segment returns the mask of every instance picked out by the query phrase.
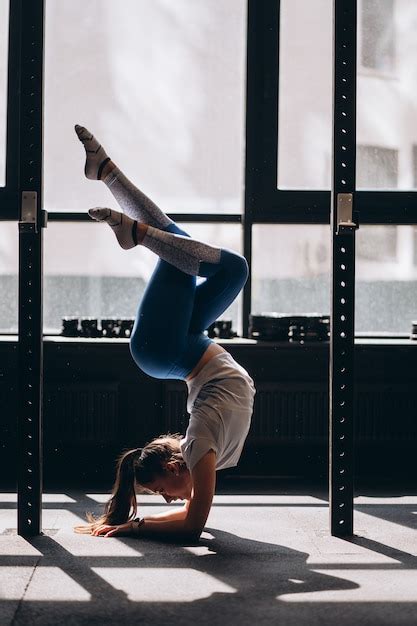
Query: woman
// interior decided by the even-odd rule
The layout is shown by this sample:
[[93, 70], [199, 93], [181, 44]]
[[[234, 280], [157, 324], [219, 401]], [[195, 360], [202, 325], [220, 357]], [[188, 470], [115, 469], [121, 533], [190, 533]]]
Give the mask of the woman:
[[[137, 365], [148, 375], [163, 379], [184, 379], [189, 391], [187, 406], [191, 419], [185, 435], [167, 435], [157, 438], [144, 447], [128, 451], [120, 457], [111, 498], [102, 517], [96, 521], [90, 516], [88, 525], [75, 530], [108, 537], [121, 534], [154, 537], [176, 537], [199, 538], [210, 510], [215, 489], [216, 470], [236, 466], [250, 426], [255, 390], [251, 377], [223, 348], [209, 339], [204, 332], [227, 308], [236, 297], [246, 281], [248, 272], [246, 260], [236, 253], [193, 240], [126, 178], [107, 155], [103, 148], [89, 131], [77, 125], [75, 130], [86, 151], [85, 174], [87, 178], [104, 181], [123, 210], [123, 214], [108, 208], [89, 209], [90, 217], [109, 224], [122, 248], [129, 249], [137, 245], [144, 245], [160, 257], [140, 304], [130, 342], [131, 354]], [[136, 491], [145, 490], [161, 494], [167, 502], [183, 498], [186, 502], [182, 509], [137, 519]], [[196, 276], [205, 277], [205, 281], [197, 285]]]

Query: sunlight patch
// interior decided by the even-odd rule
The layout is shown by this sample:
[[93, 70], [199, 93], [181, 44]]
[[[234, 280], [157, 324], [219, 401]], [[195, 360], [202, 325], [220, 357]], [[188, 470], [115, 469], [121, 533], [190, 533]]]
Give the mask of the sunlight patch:
[[115, 588], [125, 593], [129, 600], [136, 602], [191, 602], [207, 598], [216, 593], [235, 593], [236, 589], [205, 573], [189, 568], [116, 568], [102, 568], [92, 568], [94, 572]]
[[[74, 503], [77, 501], [65, 494], [55, 494], [44, 493], [42, 496], [42, 503]], [[0, 503], [17, 503], [17, 493], [0, 493]]]
[[[411, 602], [415, 603], [416, 599], [417, 579], [417, 571], [409, 569], [378, 571], [372, 569], [342, 570], [311, 570], [311, 574], [306, 581], [305, 585], [309, 591], [297, 592], [300, 587], [294, 593], [277, 596], [277, 600], [296, 603], [312, 602], [320, 602], [324, 603], [331, 602], [343, 603], [372, 602]], [[320, 590], [314, 591], [315, 586]], [[316, 581], [314, 574], [318, 575]]]
[[196, 556], [204, 556], [216, 554], [206, 546], [191, 546], [189, 547], [184, 547], [184, 551], [185, 550]]
[[[91, 594], [89, 593], [72, 578], [58, 567], [41, 567], [36, 568], [31, 579], [30, 578], [33, 569], [29, 567], [0, 567], [0, 596], [2, 600], [17, 600], [23, 597], [23, 601], [40, 602], [52, 601], [75, 602], [83, 602], [91, 600]], [[31, 580], [25, 593], [25, 588], [29, 579]]]

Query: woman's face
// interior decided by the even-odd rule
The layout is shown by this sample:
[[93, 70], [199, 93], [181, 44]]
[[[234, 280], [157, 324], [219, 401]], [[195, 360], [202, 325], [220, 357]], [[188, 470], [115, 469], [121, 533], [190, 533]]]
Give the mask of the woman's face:
[[192, 480], [191, 475], [188, 469], [183, 467], [181, 468], [176, 462], [167, 464], [164, 474], [156, 478], [150, 483], [143, 485], [148, 489], [163, 496], [167, 503], [177, 500], [188, 500], [191, 498], [192, 486]]

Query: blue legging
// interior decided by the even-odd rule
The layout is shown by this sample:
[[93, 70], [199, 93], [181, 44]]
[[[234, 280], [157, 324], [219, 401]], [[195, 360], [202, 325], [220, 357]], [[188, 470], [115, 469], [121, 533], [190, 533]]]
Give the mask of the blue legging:
[[[203, 333], [228, 307], [236, 297], [247, 280], [248, 268], [245, 258], [231, 251], [222, 249], [219, 264], [201, 263], [199, 275], [207, 278], [200, 284], [196, 285], [196, 277], [183, 272], [164, 260], [159, 260], [140, 303], [130, 341], [130, 350], [134, 360], [141, 370], [153, 377], [163, 379], [185, 379], [193, 369], [212, 341]], [[184, 236], [190, 236], [173, 222], [164, 230]]]

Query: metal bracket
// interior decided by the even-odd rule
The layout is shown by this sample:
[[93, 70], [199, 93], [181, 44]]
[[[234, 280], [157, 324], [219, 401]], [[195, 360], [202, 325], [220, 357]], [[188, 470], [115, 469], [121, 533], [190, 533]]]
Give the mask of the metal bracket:
[[19, 232], [31, 232], [38, 233], [38, 227], [43, 228], [47, 228], [48, 217], [48, 213], [42, 209], [40, 224], [38, 224], [37, 215], [37, 191], [22, 191], [21, 218], [19, 222]]
[[339, 193], [337, 196], [337, 229], [336, 234], [353, 234], [355, 230], [359, 228], [358, 221], [358, 213], [355, 214], [355, 221], [353, 221], [353, 193]]
[[38, 232], [37, 215], [37, 191], [22, 191], [21, 213], [21, 217], [19, 223], [19, 232]]

